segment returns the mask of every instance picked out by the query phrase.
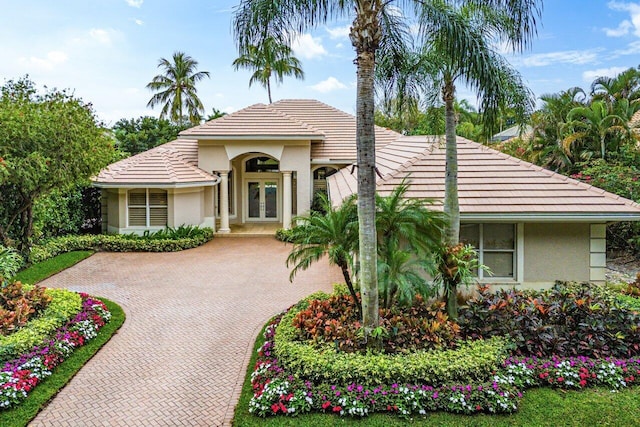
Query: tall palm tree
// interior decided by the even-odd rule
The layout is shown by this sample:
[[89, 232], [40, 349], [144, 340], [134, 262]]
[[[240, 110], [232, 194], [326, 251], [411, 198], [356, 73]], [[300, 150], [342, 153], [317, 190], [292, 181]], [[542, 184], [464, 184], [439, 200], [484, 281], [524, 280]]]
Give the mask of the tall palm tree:
[[292, 75], [299, 79], [304, 79], [304, 73], [301, 67], [301, 62], [293, 56], [291, 48], [272, 37], [267, 37], [257, 45], [252, 45], [246, 46], [246, 49], [232, 64], [235, 70], [242, 68], [253, 69], [254, 71], [249, 81], [249, 86], [257, 82], [267, 89], [269, 101], [272, 104], [271, 85], [271, 78], [273, 75], [278, 83], [282, 83], [284, 76]]
[[340, 268], [350, 293], [358, 310], [358, 315], [362, 317], [354, 286], [351, 279], [350, 268], [353, 262], [353, 256], [357, 251], [357, 212], [354, 198], [347, 199], [339, 208], [334, 208], [329, 201], [326, 194], [319, 194], [321, 210], [326, 213], [313, 212], [308, 216], [300, 216], [295, 219], [298, 225], [292, 229], [291, 240], [294, 246], [287, 259], [287, 266], [292, 265], [294, 266], [290, 274], [291, 281], [299, 271], [306, 270], [312, 264], [326, 256], [331, 264], [336, 265]]
[[[395, 51], [400, 51], [406, 40], [408, 19], [400, 12], [399, 6], [414, 8], [423, 34], [427, 34], [427, 29], [436, 29], [451, 36], [446, 39], [452, 51], [467, 52], [475, 44], [475, 40], [468, 38], [466, 32], [460, 31], [461, 22], [457, 15], [452, 13], [442, 0], [280, 0], [241, 0], [234, 13], [234, 30], [241, 53], [247, 47], [269, 36], [279, 39], [290, 37], [326, 23], [333, 18], [341, 19], [349, 17], [353, 18], [349, 36], [356, 54], [355, 62], [357, 70], [356, 109], [356, 125], [360, 273], [363, 315], [363, 327], [366, 338], [378, 324], [378, 291], [377, 286], [375, 204], [375, 173], [374, 96], [374, 71], [377, 54], [390, 55]], [[461, 0], [461, 1], [505, 8], [514, 17], [513, 40], [527, 42], [535, 27], [536, 0]]]
[[196, 71], [198, 62], [188, 55], [182, 52], [175, 52], [170, 60], [163, 58], [159, 59], [158, 68], [163, 69], [163, 73], [154, 77], [146, 87], [155, 93], [146, 106], [153, 107], [162, 103], [160, 118], [168, 118], [176, 124], [183, 124], [185, 118], [183, 108], [188, 115], [188, 121], [194, 124], [199, 124], [201, 117], [204, 112], [204, 107], [197, 95], [195, 83], [211, 76], [208, 71]]

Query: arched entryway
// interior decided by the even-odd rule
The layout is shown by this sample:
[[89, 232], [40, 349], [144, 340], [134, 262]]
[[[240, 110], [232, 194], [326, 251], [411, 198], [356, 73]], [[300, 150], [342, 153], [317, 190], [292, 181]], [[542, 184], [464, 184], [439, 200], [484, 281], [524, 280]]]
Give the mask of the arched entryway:
[[244, 216], [243, 218], [244, 222], [282, 222], [282, 175], [280, 172], [280, 162], [276, 159], [262, 153], [258, 153], [249, 155], [243, 159], [243, 184], [242, 195]]

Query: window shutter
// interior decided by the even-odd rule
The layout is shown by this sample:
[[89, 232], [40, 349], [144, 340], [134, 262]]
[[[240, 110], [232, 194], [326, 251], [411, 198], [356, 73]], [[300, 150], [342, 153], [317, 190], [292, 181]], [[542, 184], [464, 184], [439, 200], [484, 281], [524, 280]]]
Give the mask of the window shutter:
[[142, 226], [142, 227], [146, 226], [146, 207], [133, 207], [129, 206], [129, 226]]
[[140, 190], [129, 190], [128, 195], [128, 202], [129, 206], [145, 206], [146, 204], [146, 190], [142, 189]]

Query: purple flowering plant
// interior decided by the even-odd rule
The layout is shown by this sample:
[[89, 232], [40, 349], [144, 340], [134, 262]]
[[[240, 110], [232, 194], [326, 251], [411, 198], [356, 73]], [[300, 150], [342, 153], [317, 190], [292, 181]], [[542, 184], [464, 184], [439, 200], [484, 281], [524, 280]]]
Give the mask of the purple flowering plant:
[[0, 410], [16, 405], [26, 399], [29, 393], [43, 380], [52, 374], [55, 368], [71, 355], [75, 349], [82, 346], [88, 341], [96, 337], [98, 332], [111, 319], [111, 314], [104, 303], [84, 293], [80, 293], [82, 301], [81, 310], [62, 327], [58, 329], [53, 337], [40, 345], [35, 347], [29, 352], [13, 360], [6, 362], [0, 371]]

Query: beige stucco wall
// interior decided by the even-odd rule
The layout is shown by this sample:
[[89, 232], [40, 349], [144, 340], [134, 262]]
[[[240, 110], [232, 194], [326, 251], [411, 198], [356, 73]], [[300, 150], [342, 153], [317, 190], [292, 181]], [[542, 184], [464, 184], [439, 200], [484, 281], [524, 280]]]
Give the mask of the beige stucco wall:
[[[117, 189], [110, 189], [106, 190], [107, 202], [107, 211], [108, 215], [107, 226], [107, 231], [110, 231], [114, 228], [119, 228], [121, 221], [119, 213], [119, 197]], [[122, 222], [124, 222], [124, 218], [122, 218]]]
[[173, 227], [177, 227], [181, 225], [200, 225], [204, 222], [205, 212], [205, 192], [203, 187], [197, 187], [193, 188], [174, 189], [172, 193], [172, 203], [169, 203], [169, 208], [173, 215], [172, 221], [169, 221], [169, 226]]
[[[234, 170], [233, 203], [234, 209], [229, 217], [231, 223], [242, 222], [245, 216], [243, 211], [245, 194], [244, 183], [244, 162], [250, 157], [258, 153], [265, 154], [274, 158], [280, 162], [280, 171], [290, 171], [296, 174], [296, 194], [293, 198], [296, 204], [294, 211], [298, 213], [304, 213], [309, 210], [311, 201], [311, 190], [310, 140], [305, 140], [200, 140], [199, 147], [198, 167], [209, 172], [216, 171], [225, 171]], [[280, 175], [279, 202], [279, 209], [282, 209], [283, 182]], [[283, 212], [279, 212], [281, 219]]]
[[524, 284], [535, 287], [539, 285], [550, 284], [557, 280], [586, 281], [590, 280], [590, 224], [586, 223], [525, 223], [524, 228]]

